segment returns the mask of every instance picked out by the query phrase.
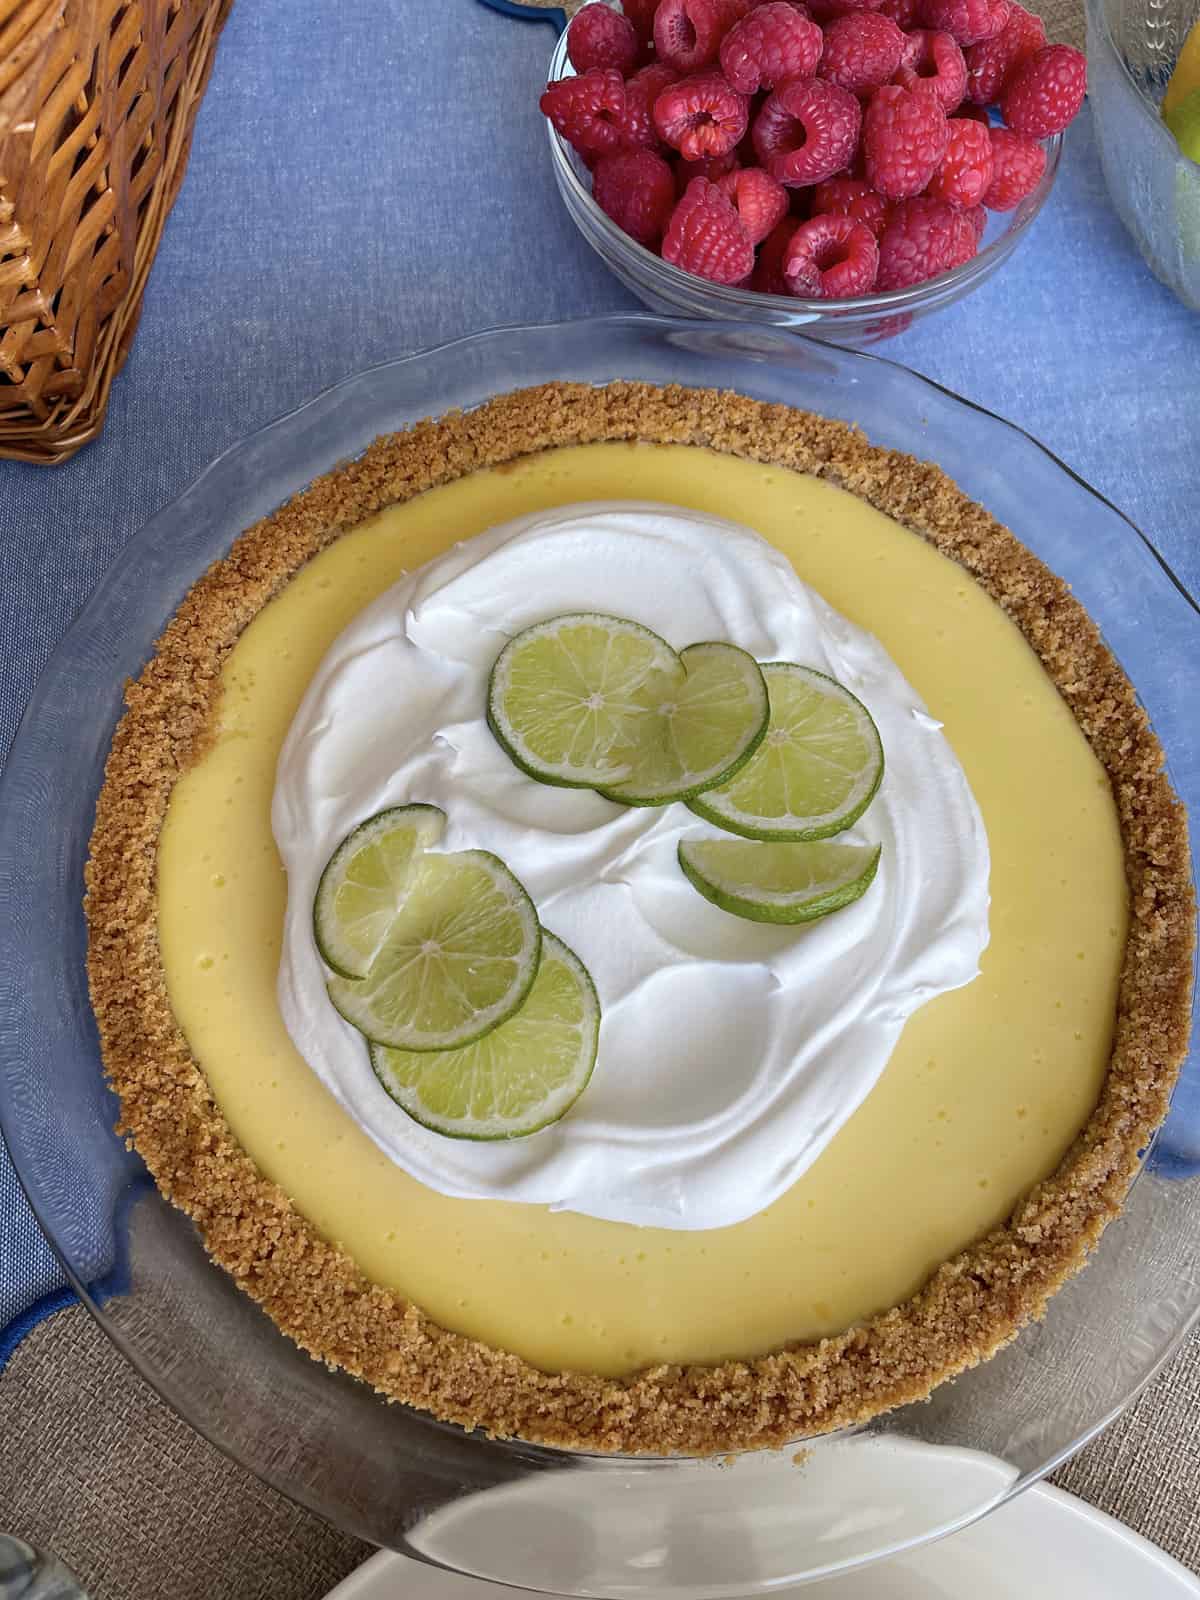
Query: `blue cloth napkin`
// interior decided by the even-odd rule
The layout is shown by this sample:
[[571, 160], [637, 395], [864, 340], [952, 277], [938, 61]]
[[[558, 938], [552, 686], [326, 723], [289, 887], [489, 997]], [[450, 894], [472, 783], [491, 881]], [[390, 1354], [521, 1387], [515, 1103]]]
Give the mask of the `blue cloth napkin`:
[[[189, 171], [149, 281], [142, 323], [128, 366], [116, 384], [105, 435], [62, 469], [0, 465], [0, 756], [8, 749], [20, 711], [48, 654], [112, 559], [150, 514], [176, 496], [214, 454], [341, 377], [384, 359], [502, 322], [540, 321], [633, 308], [633, 301], [582, 241], [556, 198], [538, 105], [554, 33], [464, 0], [429, 6], [379, 5], [377, 0], [246, 0], [233, 8], [197, 125]], [[1200, 588], [1200, 450], [1200, 321], [1151, 277], [1108, 204], [1086, 111], [1071, 131], [1056, 192], [1014, 260], [977, 292], [880, 349], [1029, 429], [1144, 528], [1192, 590]], [[0, 1146], [0, 1364], [38, 1317], [64, 1302], [65, 1280], [36, 1226]]]
[[0, 1370], [25, 1334], [44, 1317], [75, 1299], [57, 1260], [35, 1222], [11, 1166], [4, 1144], [0, 1141]]

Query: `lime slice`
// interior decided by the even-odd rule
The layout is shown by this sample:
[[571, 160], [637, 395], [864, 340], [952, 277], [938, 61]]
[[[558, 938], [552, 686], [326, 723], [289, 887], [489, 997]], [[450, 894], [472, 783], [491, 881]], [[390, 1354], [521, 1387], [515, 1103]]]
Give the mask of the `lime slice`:
[[810, 668], [790, 663], [771, 663], [762, 668], [770, 700], [770, 721], [766, 736], [748, 763], [730, 781], [689, 802], [694, 813], [725, 830], [756, 840], [803, 841], [828, 837], [850, 827], [871, 802], [883, 777], [884, 755], [878, 731], [866, 707], [837, 681]]
[[777, 924], [793, 924], [814, 921], [853, 902], [865, 892], [876, 875], [882, 847], [818, 841], [806, 844], [684, 839], [678, 846], [678, 861], [687, 878], [703, 896], [724, 911], [749, 920]]
[[555, 936], [543, 930], [541, 963], [527, 999], [515, 1014], [483, 1038], [460, 1049], [438, 1052], [409, 1052], [371, 1045], [371, 1059], [376, 1074], [389, 1095], [414, 1119], [437, 1133], [476, 1141], [522, 1138], [560, 1119], [583, 1091], [592, 1073], [597, 1049], [600, 1009], [592, 979], [576, 955]]
[[536, 912], [526, 891], [501, 860], [487, 851], [471, 850], [457, 853], [422, 855], [386, 937], [363, 980], [332, 978], [328, 995], [341, 1015], [374, 1042], [408, 1050], [427, 1051], [456, 1049], [483, 1036], [516, 1012], [528, 994], [537, 972], [541, 938]]
[[745, 766], [767, 733], [769, 714], [767, 686], [757, 662], [746, 651], [725, 642], [688, 645], [679, 655], [682, 672], [673, 680], [659, 673], [649, 689], [657, 697], [651, 713], [636, 722], [637, 745], [614, 752], [630, 765], [630, 776], [618, 784], [599, 789], [609, 799], [632, 805], [659, 805], [688, 798], [725, 781]]
[[445, 814], [435, 806], [417, 804], [384, 810], [359, 825], [339, 846], [324, 869], [314, 901], [313, 921], [316, 944], [324, 962], [342, 977], [364, 978], [397, 914], [407, 892], [417, 858], [440, 839], [445, 827]]
[[679, 658], [664, 640], [639, 624], [600, 613], [571, 613], [531, 626], [512, 638], [499, 655], [489, 679], [487, 716], [492, 732], [517, 766], [542, 783], [588, 787], [629, 777], [630, 766], [614, 757], [613, 750], [636, 744], [635, 726], [657, 702], [656, 680], [665, 674], [672, 683], [680, 677]]
[[1200, 164], [1200, 84], [1178, 102], [1170, 112], [1164, 108], [1163, 116], [1168, 127], [1175, 137], [1182, 153], [1194, 162]]
[[1167, 86], [1161, 108], [1164, 118], [1168, 119], [1180, 105], [1184, 103], [1192, 93], [1200, 89], [1200, 17], [1193, 22], [1177, 59]]

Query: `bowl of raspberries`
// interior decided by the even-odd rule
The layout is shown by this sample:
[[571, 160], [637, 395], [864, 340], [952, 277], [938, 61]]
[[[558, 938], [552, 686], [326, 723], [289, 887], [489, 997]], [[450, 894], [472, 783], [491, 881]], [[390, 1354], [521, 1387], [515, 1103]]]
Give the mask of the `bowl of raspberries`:
[[836, 342], [859, 345], [903, 331], [915, 317], [958, 299], [1005, 262], [1049, 195], [1060, 158], [1062, 132], [1083, 105], [1087, 73], [1081, 52], [1048, 42], [1041, 19], [1011, 0], [587, 0], [559, 40], [542, 100], [560, 194], [583, 235], [627, 286], [654, 311], [790, 325]]

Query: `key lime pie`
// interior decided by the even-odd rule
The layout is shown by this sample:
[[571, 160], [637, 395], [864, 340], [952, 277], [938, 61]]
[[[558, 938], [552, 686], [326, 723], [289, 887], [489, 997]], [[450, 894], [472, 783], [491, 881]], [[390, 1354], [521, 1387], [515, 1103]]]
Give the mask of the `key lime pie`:
[[542, 1443], [606, 1451], [707, 1453], [784, 1444], [913, 1401], [1009, 1341], [1085, 1258], [1121, 1202], [1169, 1096], [1186, 1045], [1194, 920], [1185, 821], [1135, 693], [1066, 586], [933, 466], [872, 447], [847, 425], [716, 391], [560, 384], [513, 394], [380, 441], [245, 534], [190, 592], [127, 698], [100, 797], [87, 877], [91, 994], [124, 1126], [165, 1194], [195, 1219], [210, 1253], [309, 1353], [445, 1420]]

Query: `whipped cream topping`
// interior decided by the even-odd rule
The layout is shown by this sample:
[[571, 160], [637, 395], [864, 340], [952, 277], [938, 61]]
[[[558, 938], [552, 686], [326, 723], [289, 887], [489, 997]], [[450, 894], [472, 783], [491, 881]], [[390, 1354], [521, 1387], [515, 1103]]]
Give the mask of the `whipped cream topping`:
[[[988, 847], [982, 819], [950, 743], [882, 646], [800, 581], [785, 558], [749, 529], [666, 505], [617, 502], [568, 506], [496, 526], [389, 588], [344, 630], [322, 661], [295, 716], [279, 760], [271, 821], [289, 884], [278, 994], [285, 1024], [302, 1057], [380, 1148], [421, 1183], [452, 1196], [538, 1203], [620, 1222], [684, 1229], [722, 1228], [759, 1213], [798, 1179], [861, 1103], [883, 1071], [908, 1015], [933, 996], [971, 981], [988, 938]], [[520, 773], [497, 744], [483, 720], [488, 672], [507, 638], [540, 619], [586, 608], [642, 621], [677, 648], [704, 639], [729, 639], [763, 660], [793, 660], [829, 672], [869, 707], [882, 736], [887, 767], [878, 797], [847, 838], [884, 844], [877, 880], [855, 905], [806, 927], [776, 928], [740, 920], [709, 905], [686, 881], [675, 860], [680, 838], [716, 834], [683, 806], [623, 809], [588, 791], [543, 786]], [[440, 849], [484, 847], [497, 853], [526, 885], [544, 924], [576, 951], [593, 975], [603, 1010], [599, 1054], [591, 1085], [563, 1121], [526, 1139], [494, 1144], [449, 1140], [413, 1123], [376, 1082], [362, 1038], [333, 1010], [312, 932], [312, 904], [322, 867], [355, 825], [385, 807], [418, 801], [440, 805], [449, 820]]]

